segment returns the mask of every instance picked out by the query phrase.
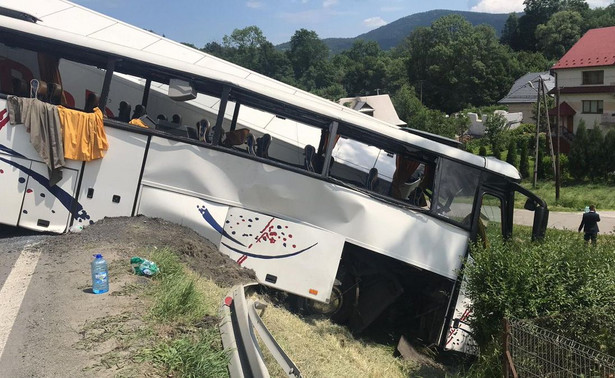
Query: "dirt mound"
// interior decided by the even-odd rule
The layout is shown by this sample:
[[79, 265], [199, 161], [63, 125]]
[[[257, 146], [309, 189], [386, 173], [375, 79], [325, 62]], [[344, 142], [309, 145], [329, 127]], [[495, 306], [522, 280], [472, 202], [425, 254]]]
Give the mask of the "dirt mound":
[[113, 250], [120, 256], [128, 258], [151, 248], [168, 248], [177, 253], [186, 264], [203, 276], [210, 279], [222, 287], [230, 287], [237, 284], [252, 282], [256, 280], [255, 275], [252, 270], [242, 268], [234, 261], [219, 251], [215, 245], [191, 229], [161, 219], [139, 216], [135, 217], [127, 217], [105, 218], [87, 227], [79, 233], [70, 233], [47, 239], [40, 247], [55, 255], [60, 255], [69, 250]]

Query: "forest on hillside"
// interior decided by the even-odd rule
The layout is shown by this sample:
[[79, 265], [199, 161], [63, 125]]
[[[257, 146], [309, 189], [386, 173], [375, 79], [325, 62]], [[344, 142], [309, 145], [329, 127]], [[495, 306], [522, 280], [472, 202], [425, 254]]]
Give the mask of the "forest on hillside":
[[303, 28], [295, 32], [286, 51], [277, 50], [256, 25], [236, 30], [224, 37], [222, 43], [212, 42], [198, 49], [333, 101], [343, 97], [389, 93], [401, 118], [411, 127], [451, 137], [458, 133], [460, 126], [450, 114], [492, 105], [505, 96], [516, 79], [527, 73], [547, 70], [589, 29], [615, 25], [615, 3], [603, 8], [590, 9], [585, 0], [524, 0], [524, 15], [510, 14], [499, 39], [493, 27], [486, 25], [474, 26], [459, 15], [450, 15], [438, 19], [429, 26], [415, 29], [398, 46], [385, 51], [376, 42], [357, 40], [349, 50], [333, 55], [315, 32]]

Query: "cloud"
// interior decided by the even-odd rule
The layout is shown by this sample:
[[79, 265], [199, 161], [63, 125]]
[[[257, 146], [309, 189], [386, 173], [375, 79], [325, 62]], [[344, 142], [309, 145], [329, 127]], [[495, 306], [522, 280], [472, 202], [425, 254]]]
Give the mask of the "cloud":
[[598, 8], [596, 7], [604, 8], [611, 4], [612, 0], [588, 0], [586, 1], [590, 7], [591, 8]]
[[383, 26], [387, 24], [386, 20], [385, 22], [381, 17], [369, 17], [371, 18], [364, 19], [363, 22], [364, 25], [370, 28], [375, 28]]
[[323, 3], [323, 7], [325, 8], [329, 8], [335, 5], [340, 1], [338, 0], [324, 0]]
[[519, 12], [523, 11], [524, 7], [523, 0], [480, 0], [477, 4], [471, 8], [471, 11], [479, 12], [494, 13], [504, 13]]
[[258, 1], [247, 1], [246, 3], [246, 7], [255, 9], [260, 8], [263, 6], [263, 3], [262, 3]]

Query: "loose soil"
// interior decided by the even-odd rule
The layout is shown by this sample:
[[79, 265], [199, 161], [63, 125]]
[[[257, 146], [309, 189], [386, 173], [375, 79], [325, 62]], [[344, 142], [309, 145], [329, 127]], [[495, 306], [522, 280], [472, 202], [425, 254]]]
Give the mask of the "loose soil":
[[156, 248], [168, 248], [178, 254], [181, 258], [192, 270], [213, 281], [220, 287], [231, 287], [237, 284], [255, 281], [256, 279], [253, 271], [241, 268], [237, 263], [219, 251], [214, 244], [191, 229], [157, 218], [150, 218], [142, 216], [132, 217], [105, 218], [77, 233], [71, 233], [48, 239], [40, 246], [48, 253], [61, 255], [66, 250], [91, 250], [95, 253], [100, 253], [106, 256], [110, 252], [117, 257], [129, 260], [131, 256], [136, 256], [141, 252]]

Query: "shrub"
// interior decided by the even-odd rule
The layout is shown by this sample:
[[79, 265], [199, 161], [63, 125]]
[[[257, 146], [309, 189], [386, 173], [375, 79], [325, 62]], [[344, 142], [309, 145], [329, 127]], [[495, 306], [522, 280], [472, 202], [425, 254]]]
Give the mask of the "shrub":
[[483, 144], [479, 149], [479, 153], [477, 153], [481, 156], [485, 156], [487, 155], [487, 151], [485, 146]]
[[520, 166], [519, 167], [520, 174], [522, 178], [527, 178], [530, 176], [529, 169], [528, 142], [526, 141], [521, 144]]
[[511, 138], [509, 142], [506, 160], [508, 163], [516, 167], [518, 166], [517, 162], [518, 158], [517, 149], [517, 143], [515, 139]]
[[575, 180], [581, 181], [586, 177], [588, 168], [586, 159], [588, 138], [586, 128], [582, 119], [579, 123], [577, 130], [569, 155], [569, 165], [570, 173]]
[[513, 240], [507, 242], [500, 239], [491, 239], [488, 250], [479, 245], [472, 246], [473, 263], [468, 264], [466, 274], [468, 281], [466, 293], [473, 302], [473, 316], [470, 321], [481, 350], [488, 350], [492, 340], [500, 341], [501, 318], [510, 317], [522, 319], [531, 319], [555, 332], [610, 354], [615, 354], [615, 339], [610, 337], [612, 325], [615, 321], [615, 276], [610, 269], [615, 263], [615, 239], [601, 236], [596, 247], [587, 246], [575, 232], [550, 230], [543, 243], [523, 243]]
[[603, 177], [604, 168], [605, 164], [603, 148], [604, 148], [604, 138], [601, 129], [596, 123], [593, 128], [588, 131], [588, 140], [586, 148], [586, 160], [588, 173], [591, 180]]

